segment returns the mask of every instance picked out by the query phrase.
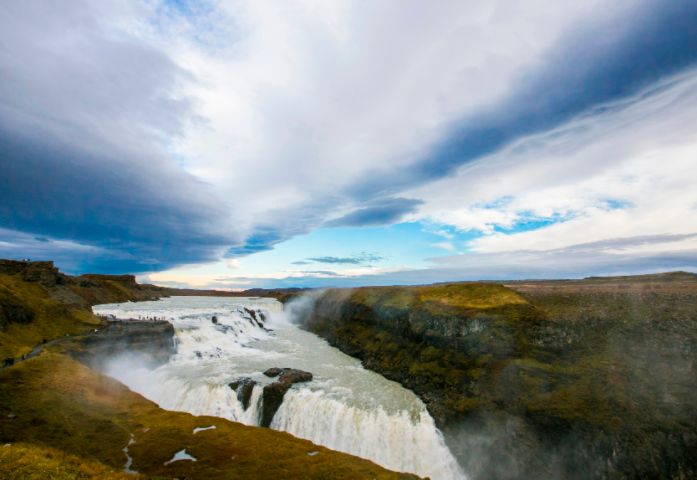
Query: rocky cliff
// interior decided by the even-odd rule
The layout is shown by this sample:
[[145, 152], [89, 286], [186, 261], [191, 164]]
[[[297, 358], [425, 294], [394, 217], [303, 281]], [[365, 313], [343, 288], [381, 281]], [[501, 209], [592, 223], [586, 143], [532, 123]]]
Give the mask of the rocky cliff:
[[91, 307], [97, 304], [146, 301], [174, 295], [218, 295], [227, 296], [227, 292], [181, 290], [137, 283], [134, 275], [109, 275], [87, 274], [79, 276], [71, 276], [60, 273], [51, 261], [33, 262], [24, 262], [0, 259], [0, 358], [11, 356], [18, 357], [29, 352], [34, 347], [45, 339], [50, 341], [56, 338], [80, 334], [106, 325], [103, 320], [92, 314]]
[[361, 361], [367, 367], [415, 391], [424, 402], [442, 430], [449, 446], [472, 479], [514, 479], [535, 478], [558, 479], [693, 478], [697, 473], [697, 370], [694, 364], [697, 351], [697, 290], [694, 285], [647, 286], [643, 284], [588, 287], [532, 286], [515, 291], [501, 285], [468, 283], [425, 287], [373, 287], [350, 290], [330, 289], [318, 298], [305, 327]]

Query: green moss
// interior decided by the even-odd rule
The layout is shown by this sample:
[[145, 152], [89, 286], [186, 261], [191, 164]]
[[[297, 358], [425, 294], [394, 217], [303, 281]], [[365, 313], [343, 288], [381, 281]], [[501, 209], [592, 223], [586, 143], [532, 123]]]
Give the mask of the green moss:
[[18, 306], [31, 313], [31, 321], [27, 323], [8, 323], [0, 334], [0, 355], [3, 359], [8, 356], [18, 357], [29, 352], [44, 339], [50, 339], [83, 333], [101, 324], [101, 320], [87, 311], [71, 309], [67, 309], [64, 305], [52, 299], [46, 290], [38, 283], [24, 281], [18, 276], [11, 276], [0, 274], [0, 302], [4, 301]]

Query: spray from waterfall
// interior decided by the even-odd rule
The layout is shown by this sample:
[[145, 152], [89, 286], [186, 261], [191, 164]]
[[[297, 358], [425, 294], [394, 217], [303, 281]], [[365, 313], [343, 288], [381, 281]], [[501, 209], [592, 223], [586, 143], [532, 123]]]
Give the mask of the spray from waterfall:
[[[199, 415], [217, 416], [249, 425], [259, 425], [263, 399], [263, 385], [275, 381], [261, 373], [271, 367], [291, 367], [313, 372], [313, 382], [294, 385], [287, 393], [270, 426], [334, 449], [369, 459], [390, 469], [446, 480], [466, 478], [444, 442], [422, 402], [411, 392], [362, 367], [358, 361], [329, 346], [325, 341], [292, 325], [279, 302], [264, 300], [199, 297], [176, 297], [164, 301], [100, 307], [94, 310], [127, 318], [148, 315], [151, 308], [174, 323], [178, 350], [168, 363], [154, 370], [143, 368], [136, 358], [121, 357], [109, 363], [106, 372], [164, 408]], [[256, 381], [246, 410], [230, 383], [244, 377]], [[296, 310], [290, 319], [298, 319]]]

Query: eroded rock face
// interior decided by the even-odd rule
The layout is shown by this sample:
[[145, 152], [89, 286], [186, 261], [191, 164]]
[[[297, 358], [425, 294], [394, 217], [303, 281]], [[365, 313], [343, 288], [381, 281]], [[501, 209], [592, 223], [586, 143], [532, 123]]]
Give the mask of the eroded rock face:
[[112, 322], [107, 326], [99, 329], [99, 332], [82, 335], [62, 344], [68, 354], [81, 363], [96, 371], [105, 371], [106, 364], [112, 359], [126, 353], [136, 355], [152, 369], [167, 362], [174, 349], [173, 345], [174, 329], [171, 323], [164, 321], [155, 321], [153, 322]]
[[249, 408], [249, 406], [254, 387], [257, 383], [257, 382], [248, 377], [243, 377], [235, 380], [229, 384], [230, 388], [236, 391], [238, 400], [241, 402], [245, 411]]
[[263, 392], [263, 402], [261, 426], [269, 428], [275, 414], [282, 403], [285, 394], [295, 382], [296, 383], [311, 381], [314, 377], [311, 373], [296, 369], [274, 367], [264, 372], [264, 374], [270, 377], [275, 377], [280, 374], [279, 380], [264, 387]]

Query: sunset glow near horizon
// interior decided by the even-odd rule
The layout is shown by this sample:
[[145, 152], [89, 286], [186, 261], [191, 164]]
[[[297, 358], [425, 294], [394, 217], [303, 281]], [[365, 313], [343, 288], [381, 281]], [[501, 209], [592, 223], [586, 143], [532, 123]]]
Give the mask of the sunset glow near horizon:
[[0, 22], [0, 258], [51, 260], [65, 273], [134, 273], [141, 282], [177, 287], [228, 289], [414, 284], [477, 279], [572, 278], [595, 275], [625, 275], [697, 269], [697, 2], [684, 0], [568, 1], [318, 1], [126, 0], [118, 2], [29, 0], [5, 4]]

